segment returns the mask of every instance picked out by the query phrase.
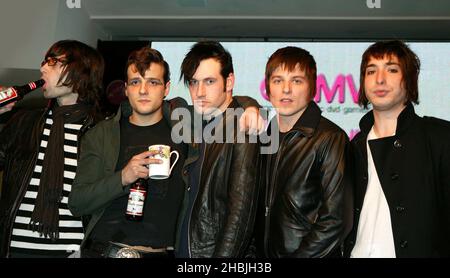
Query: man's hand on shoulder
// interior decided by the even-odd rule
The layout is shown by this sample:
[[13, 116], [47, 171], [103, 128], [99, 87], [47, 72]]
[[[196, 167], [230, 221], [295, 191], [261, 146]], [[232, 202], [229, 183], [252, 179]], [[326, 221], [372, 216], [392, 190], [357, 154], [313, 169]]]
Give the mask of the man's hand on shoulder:
[[246, 109], [239, 120], [240, 131], [249, 134], [253, 135], [260, 134], [264, 131], [265, 123], [265, 122], [262, 116], [260, 115], [259, 110], [257, 107], [251, 106]]

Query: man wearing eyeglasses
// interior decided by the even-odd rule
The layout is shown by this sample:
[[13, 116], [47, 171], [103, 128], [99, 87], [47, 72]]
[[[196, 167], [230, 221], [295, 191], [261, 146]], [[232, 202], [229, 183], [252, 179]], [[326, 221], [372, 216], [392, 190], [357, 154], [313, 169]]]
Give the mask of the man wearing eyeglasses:
[[[0, 256], [18, 258], [67, 257], [79, 250], [84, 234], [81, 218], [72, 216], [67, 206], [68, 198], [77, 168], [80, 137], [95, 123], [98, 99], [101, 91], [104, 66], [103, 58], [95, 49], [79, 41], [65, 40], [54, 43], [47, 52], [40, 68], [45, 83], [43, 87], [44, 97], [49, 100], [47, 108], [38, 110], [17, 111], [8, 122], [0, 134], [0, 170], [4, 171], [0, 208]], [[2, 108], [1, 113], [11, 110], [14, 104]]]

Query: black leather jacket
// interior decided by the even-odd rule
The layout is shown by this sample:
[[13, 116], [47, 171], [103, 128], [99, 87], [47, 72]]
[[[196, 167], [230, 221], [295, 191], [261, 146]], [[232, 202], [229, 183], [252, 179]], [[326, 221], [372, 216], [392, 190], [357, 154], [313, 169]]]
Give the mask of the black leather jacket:
[[[246, 138], [246, 143], [207, 143], [205, 147], [200, 175], [199, 190], [193, 207], [189, 224], [189, 239], [191, 256], [195, 258], [202, 257], [243, 257], [252, 234], [256, 213], [258, 186], [258, 180], [256, 162], [258, 164], [259, 144], [251, 142]], [[236, 126], [236, 117], [226, 113], [215, 130], [234, 121]], [[197, 155], [190, 154], [185, 164], [187, 169], [189, 164], [195, 161], [198, 156], [198, 152]], [[228, 108], [236, 108], [240, 106], [234, 99]], [[200, 149], [196, 146], [189, 151]], [[190, 175], [186, 170], [183, 175]], [[236, 140], [236, 133], [234, 139]]]
[[[3, 171], [3, 180], [0, 207], [0, 257], [7, 257], [9, 253], [9, 246], [12, 230], [12, 225], [21, 202], [25, 194], [33, 172], [39, 150], [40, 138], [43, 131], [45, 115], [49, 108], [26, 111], [18, 111], [8, 122], [0, 134], [0, 167]], [[79, 136], [85, 133], [87, 129], [93, 125], [94, 121], [93, 116], [88, 116], [84, 121]]]
[[[261, 170], [263, 183], [255, 235], [258, 257], [323, 257], [340, 254], [340, 246], [346, 233], [351, 229], [351, 186], [349, 177], [346, 171], [348, 137], [338, 126], [321, 116], [321, 111], [315, 102], [311, 102], [295, 125], [282, 139], [277, 153], [270, 155], [264, 155]], [[275, 118], [270, 125], [276, 124]]]

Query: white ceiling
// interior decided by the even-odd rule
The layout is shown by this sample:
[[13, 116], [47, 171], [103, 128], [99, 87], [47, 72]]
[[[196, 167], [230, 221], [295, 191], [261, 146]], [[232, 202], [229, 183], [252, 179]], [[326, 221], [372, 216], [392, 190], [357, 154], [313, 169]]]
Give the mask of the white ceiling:
[[[385, 38], [395, 38], [415, 40], [450, 40], [450, 0], [301, 0], [126, 0], [81, 0], [83, 7], [88, 13], [92, 21], [100, 26], [115, 39], [157, 39], [182, 40], [204, 38], [216, 38], [224, 40], [365, 40]], [[367, 2], [381, 2], [381, 8], [368, 9]]]

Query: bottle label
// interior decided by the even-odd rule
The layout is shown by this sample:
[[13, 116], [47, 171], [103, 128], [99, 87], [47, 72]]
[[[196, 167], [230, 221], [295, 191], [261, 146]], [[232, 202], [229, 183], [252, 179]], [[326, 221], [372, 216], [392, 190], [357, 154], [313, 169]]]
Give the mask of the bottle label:
[[18, 95], [15, 89], [11, 87], [3, 91], [0, 91], [0, 106], [4, 103], [5, 103], [17, 98], [18, 96]]
[[143, 214], [143, 210], [146, 194], [146, 192], [141, 190], [134, 189], [130, 189], [129, 197], [128, 199], [127, 212], [125, 212], [129, 215], [142, 216]]

